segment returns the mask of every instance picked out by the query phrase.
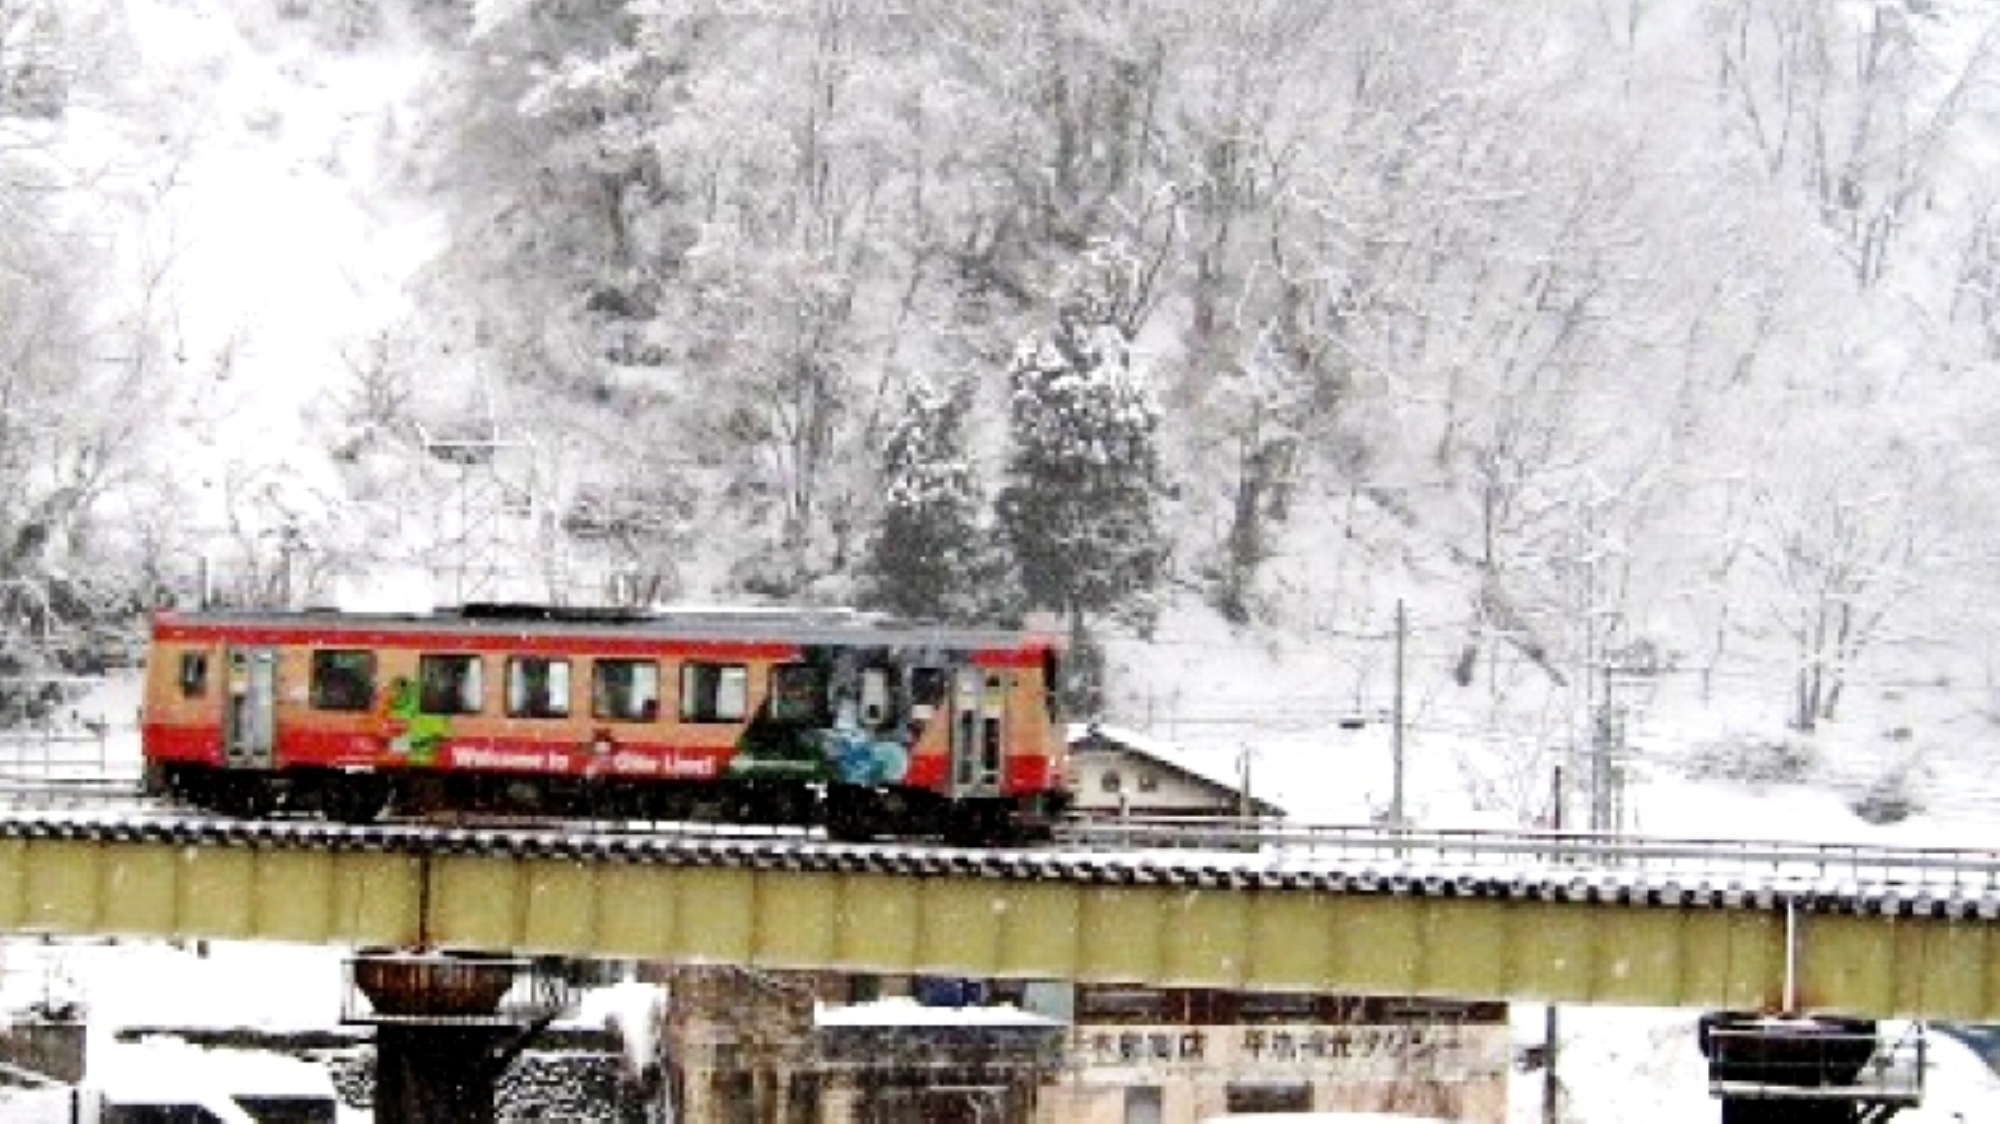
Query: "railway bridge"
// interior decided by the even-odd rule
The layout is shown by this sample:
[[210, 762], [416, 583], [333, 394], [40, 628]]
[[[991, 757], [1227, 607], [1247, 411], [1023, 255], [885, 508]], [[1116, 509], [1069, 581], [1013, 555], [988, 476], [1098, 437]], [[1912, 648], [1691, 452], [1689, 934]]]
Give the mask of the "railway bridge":
[[137, 808], [0, 809], [0, 932], [231, 939], [726, 963], [770, 967], [1654, 1006], [2000, 1021], [2000, 854], [1980, 851], [1594, 837], [1574, 834], [1306, 828], [1267, 824], [1117, 823], [1077, 829], [1050, 848], [998, 851], [836, 844], [803, 834], [704, 834], [673, 825], [369, 826], [223, 820]]

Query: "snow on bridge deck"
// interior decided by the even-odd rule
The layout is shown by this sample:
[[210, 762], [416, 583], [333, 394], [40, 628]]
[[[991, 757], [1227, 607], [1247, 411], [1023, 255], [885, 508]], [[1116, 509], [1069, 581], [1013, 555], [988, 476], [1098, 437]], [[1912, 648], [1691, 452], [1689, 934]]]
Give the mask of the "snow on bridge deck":
[[1317, 832], [1309, 841], [1266, 826], [1205, 849], [1165, 848], [1187, 832], [1129, 824], [1082, 831], [1061, 849], [996, 851], [830, 844], [801, 835], [739, 838], [583, 829], [352, 827], [314, 823], [247, 822], [110, 810], [0, 813], [0, 930], [467, 949], [867, 971], [1758, 1010], [1790, 1009], [1991, 1021], [2000, 1014], [2000, 859], [1987, 852], [1617, 839], [1513, 833]]

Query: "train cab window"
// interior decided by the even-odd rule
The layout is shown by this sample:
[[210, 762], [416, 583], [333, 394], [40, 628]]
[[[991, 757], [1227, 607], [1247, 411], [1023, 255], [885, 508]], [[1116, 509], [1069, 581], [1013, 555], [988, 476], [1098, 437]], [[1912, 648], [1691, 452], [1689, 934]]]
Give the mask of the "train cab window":
[[909, 696], [914, 716], [920, 719], [928, 719], [945, 700], [950, 676], [946, 669], [938, 667], [915, 667], [909, 671]]
[[364, 650], [317, 650], [312, 653], [310, 692], [310, 705], [317, 710], [357, 711], [370, 709], [375, 691], [375, 652]]
[[594, 662], [592, 683], [593, 713], [595, 717], [619, 721], [653, 721], [658, 714], [660, 681], [658, 666], [650, 660], [601, 659]]
[[481, 711], [483, 703], [483, 680], [481, 658], [475, 655], [426, 655], [419, 658], [419, 710], [428, 714], [472, 714]]
[[187, 651], [180, 654], [178, 670], [178, 683], [181, 694], [187, 698], [200, 697], [206, 693], [209, 667], [209, 657], [206, 651]]
[[722, 664], [692, 661], [681, 665], [681, 721], [700, 723], [741, 721], [747, 714], [749, 676], [747, 667], [740, 664]]
[[777, 723], [823, 724], [826, 711], [827, 688], [825, 670], [810, 664], [777, 664], [770, 669], [770, 718]]
[[571, 677], [569, 660], [541, 657], [516, 657], [509, 659], [507, 667], [506, 712], [511, 717], [544, 718], [564, 718], [570, 714]]

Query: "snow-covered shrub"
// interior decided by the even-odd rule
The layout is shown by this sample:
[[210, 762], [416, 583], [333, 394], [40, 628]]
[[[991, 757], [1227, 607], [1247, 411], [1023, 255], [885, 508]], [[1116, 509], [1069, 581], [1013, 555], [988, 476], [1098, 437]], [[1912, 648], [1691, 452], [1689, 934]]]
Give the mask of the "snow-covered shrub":
[[309, 21], [315, 36], [328, 45], [340, 49], [351, 48], [370, 39], [379, 27], [380, 9], [378, 0], [279, 0], [276, 10], [282, 18]]
[[1763, 733], [1738, 733], [1704, 745], [1694, 752], [1688, 762], [1688, 771], [1696, 778], [1750, 784], [1789, 784], [1805, 781], [1819, 764], [1819, 751], [1809, 740], [1793, 736], [1773, 736]]
[[1899, 823], [1926, 810], [1926, 803], [1921, 789], [1922, 771], [1920, 764], [1909, 758], [1897, 762], [1867, 786], [1864, 791], [1850, 801], [1850, 809], [1861, 819], [1871, 824], [1880, 825]]

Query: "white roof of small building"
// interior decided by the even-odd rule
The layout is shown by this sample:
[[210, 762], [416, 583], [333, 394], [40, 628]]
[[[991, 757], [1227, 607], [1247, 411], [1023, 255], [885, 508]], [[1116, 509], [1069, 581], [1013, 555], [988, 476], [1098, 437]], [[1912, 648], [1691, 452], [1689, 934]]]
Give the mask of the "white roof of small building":
[[[1179, 745], [1130, 728], [1102, 723], [1070, 723], [1066, 731], [1067, 742], [1074, 748], [1095, 741], [1152, 761], [1171, 771], [1213, 788], [1233, 793], [1241, 792], [1241, 777], [1232, 773], [1227, 765], [1191, 753]], [[1258, 815], [1283, 817], [1284, 809], [1252, 794]]]
[[950, 1027], [1045, 1029], [1062, 1029], [1067, 1025], [1062, 1021], [1031, 1013], [1010, 1005], [952, 1007], [923, 1005], [908, 997], [891, 997], [865, 1003], [837, 1006], [815, 1006], [814, 1025], [818, 1028], [847, 1027], [852, 1028], [907, 1027], [927, 1028]]

